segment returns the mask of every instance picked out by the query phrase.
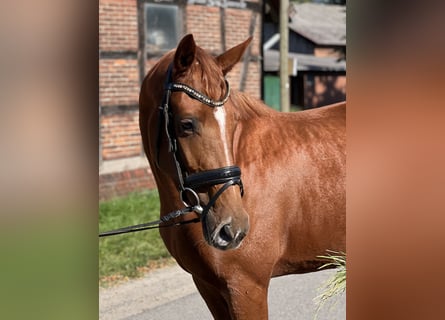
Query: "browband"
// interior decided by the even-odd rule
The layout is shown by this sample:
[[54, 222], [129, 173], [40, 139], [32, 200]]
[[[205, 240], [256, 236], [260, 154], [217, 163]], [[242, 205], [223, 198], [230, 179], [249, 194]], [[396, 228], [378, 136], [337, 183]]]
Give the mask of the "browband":
[[166, 90], [177, 91], [181, 91], [185, 93], [191, 97], [211, 107], [222, 107], [228, 99], [230, 94], [230, 86], [227, 80], [225, 79], [227, 90], [225, 95], [221, 101], [215, 101], [187, 85], [182, 83], [169, 83], [166, 88]]

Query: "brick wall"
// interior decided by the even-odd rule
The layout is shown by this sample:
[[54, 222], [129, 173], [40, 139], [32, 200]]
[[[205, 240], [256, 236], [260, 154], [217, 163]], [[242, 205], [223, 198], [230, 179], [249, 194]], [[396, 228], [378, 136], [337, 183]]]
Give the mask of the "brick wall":
[[[188, 5], [186, 9], [187, 18], [186, 33], [192, 33], [198, 45], [213, 53], [221, 53], [222, 49], [222, 44], [220, 24], [221, 15], [220, 8], [214, 7], [210, 7], [199, 5]], [[245, 40], [249, 37], [249, 30], [252, 17], [255, 16], [255, 21], [254, 38], [252, 44], [252, 55], [258, 56], [260, 51], [261, 35], [261, 14], [253, 12], [249, 10], [244, 10], [227, 8], [225, 14], [225, 32], [226, 50], [237, 45]]]
[[149, 168], [140, 168], [136, 169], [99, 175], [99, 200], [106, 200], [115, 197], [127, 195], [127, 193], [147, 190], [156, 188], [156, 184]]
[[104, 160], [108, 160], [138, 156], [142, 154], [142, 146], [139, 128], [138, 117], [138, 111], [131, 111], [121, 114], [117, 113], [115, 114], [103, 115], [100, 120], [101, 131], [102, 159]]
[[[257, 59], [260, 53], [261, 37], [261, 13], [248, 10], [226, 8], [224, 17], [226, 50], [235, 46], [248, 39], [251, 21], [253, 20], [255, 24], [252, 44], [251, 47], [251, 55], [254, 61], [249, 62], [244, 91], [258, 98], [261, 98], [261, 62]], [[220, 8], [214, 7], [208, 7], [200, 5], [188, 5], [186, 9], [187, 15], [187, 33], [193, 33], [195, 39], [198, 45], [216, 54], [222, 53], [222, 48], [221, 31], [220, 27], [221, 23], [221, 13]], [[241, 89], [241, 75], [243, 67], [243, 60], [233, 68], [227, 77], [232, 87], [232, 88]]]
[[199, 5], [187, 5], [186, 10], [186, 29], [186, 33], [190, 33], [193, 34], [195, 40], [199, 46], [211, 52], [216, 52], [220, 53], [222, 50], [221, 44], [222, 44], [221, 38], [220, 21], [220, 9], [216, 7], [210, 7]]
[[138, 104], [139, 90], [140, 90], [139, 80], [138, 61], [135, 59], [101, 59], [99, 63], [99, 94], [100, 104], [103, 106], [127, 105]]
[[[99, 0], [99, 47], [101, 54], [101, 58], [99, 62], [99, 101], [101, 109], [100, 128], [101, 157], [104, 161], [141, 155], [141, 140], [138, 125], [138, 116], [137, 107], [140, 84], [139, 83], [139, 69], [137, 57], [138, 45], [138, 27], [137, 0]], [[101, 200], [108, 199], [114, 196], [124, 195], [132, 191], [141, 190], [154, 187], [152, 175], [146, 168], [135, 168], [137, 169], [108, 173], [99, 175], [99, 196]]]
[[245, 86], [244, 92], [253, 96], [259, 99], [261, 98], [261, 91], [259, 90], [261, 83], [260, 84], [261, 74], [261, 61], [258, 61], [254, 62], [250, 62], [248, 68]]
[[[101, 52], [101, 58], [99, 62], [99, 100], [102, 110], [100, 120], [101, 157], [103, 161], [141, 155], [141, 140], [138, 125], [138, 114], [135, 107], [138, 102], [140, 84], [139, 75], [139, 67], [137, 58], [138, 44], [138, 25], [137, 0], [99, 0], [99, 48]], [[116, 105], [123, 108], [116, 109]], [[113, 108], [117, 110], [110, 111]]]
[[99, 0], [99, 48], [103, 51], [127, 51], [131, 50], [136, 51], [138, 47], [137, 8], [137, 0]]
[[258, 56], [260, 47], [258, 46], [261, 42], [261, 14], [253, 12], [249, 10], [241, 10], [227, 8], [225, 18], [226, 32], [226, 39], [227, 49], [232, 47], [240, 43], [245, 40], [249, 37], [249, 30], [251, 21], [254, 17], [256, 22], [254, 32], [254, 37], [251, 50], [252, 55]]

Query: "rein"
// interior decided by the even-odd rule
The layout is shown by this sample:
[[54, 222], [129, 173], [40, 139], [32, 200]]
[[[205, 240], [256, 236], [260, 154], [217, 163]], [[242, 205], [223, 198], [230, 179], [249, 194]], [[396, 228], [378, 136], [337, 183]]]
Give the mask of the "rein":
[[178, 217], [195, 211], [194, 207], [187, 207], [182, 209], [174, 211], [162, 217], [158, 220], [141, 224], [134, 225], [100, 233], [99, 232], [99, 237], [103, 237], [121, 234], [141, 231], [151, 229], [176, 226], [197, 222], [200, 221], [199, 217], [191, 220], [183, 221], [177, 223], [173, 223], [166, 225], [160, 225]]
[[[216, 101], [199, 92], [186, 84], [172, 82], [172, 64], [170, 64], [164, 86], [165, 93], [159, 111], [158, 127], [157, 132], [156, 164], [159, 168], [159, 157], [162, 138], [162, 132], [164, 132], [168, 141], [168, 151], [172, 156], [174, 162], [179, 183], [178, 188], [180, 199], [185, 206], [185, 208], [171, 212], [156, 221], [140, 224], [100, 233], [98, 237], [102, 237], [151, 229], [156, 228], [177, 226], [194, 222], [199, 222], [201, 217], [207, 214], [222, 193], [230, 187], [236, 185], [240, 186], [240, 193], [243, 197], [244, 190], [241, 178], [241, 169], [237, 166], [230, 166], [188, 174], [181, 164], [177, 138], [173, 125], [173, 115], [170, 109], [170, 97], [172, 92], [184, 92], [192, 98], [197, 100], [206, 105], [213, 108], [223, 107], [230, 95], [230, 88], [229, 83], [225, 80], [227, 91], [221, 101]], [[223, 185], [213, 196], [205, 206], [201, 206], [199, 197], [195, 189], [213, 187], [211, 186]], [[161, 224], [190, 213], [195, 211], [199, 217], [192, 220], [182, 221], [165, 225]], [[190, 200], [187, 195], [192, 196], [194, 204], [190, 204]]]

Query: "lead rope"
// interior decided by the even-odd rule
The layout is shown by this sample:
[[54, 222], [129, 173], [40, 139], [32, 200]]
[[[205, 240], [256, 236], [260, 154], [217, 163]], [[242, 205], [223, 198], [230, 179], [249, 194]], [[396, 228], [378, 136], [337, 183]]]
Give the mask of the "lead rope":
[[193, 220], [181, 221], [176, 223], [172, 223], [167, 225], [162, 225], [160, 224], [165, 223], [180, 216], [182, 216], [196, 211], [196, 207], [187, 207], [182, 209], [171, 212], [169, 214], [165, 215], [158, 220], [141, 224], [134, 225], [130, 226], [99, 233], [99, 237], [103, 237], [121, 234], [141, 231], [149, 229], [168, 227], [177, 226], [192, 223], [199, 222], [200, 220], [199, 218], [191, 219]]

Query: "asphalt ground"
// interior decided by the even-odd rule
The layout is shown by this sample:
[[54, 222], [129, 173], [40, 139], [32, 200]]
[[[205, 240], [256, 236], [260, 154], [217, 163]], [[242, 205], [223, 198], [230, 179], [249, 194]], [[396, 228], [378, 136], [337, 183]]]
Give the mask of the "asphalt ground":
[[[156, 270], [147, 274], [142, 278], [133, 280], [108, 288], [99, 288], [99, 319], [106, 320], [149, 320], [153, 319], [166, 320], [191, 320], [212, 319], [211, 315], [194, 285], [191, 276], [176, 265]], [[274, 320], [300, 319], [305, 320], [335, 320], [346, 319], [346, 295], [342, 294], [339, 298], [330, 301], [316, 314], [317, 305], [313, 299], [321, 293], [320, 289], [326, 281], [334, 274], [335, 270], [326, 270], [302, 275], [290, 275], [271, 279], [268, 298], [269, 304], [269, 319]]]

